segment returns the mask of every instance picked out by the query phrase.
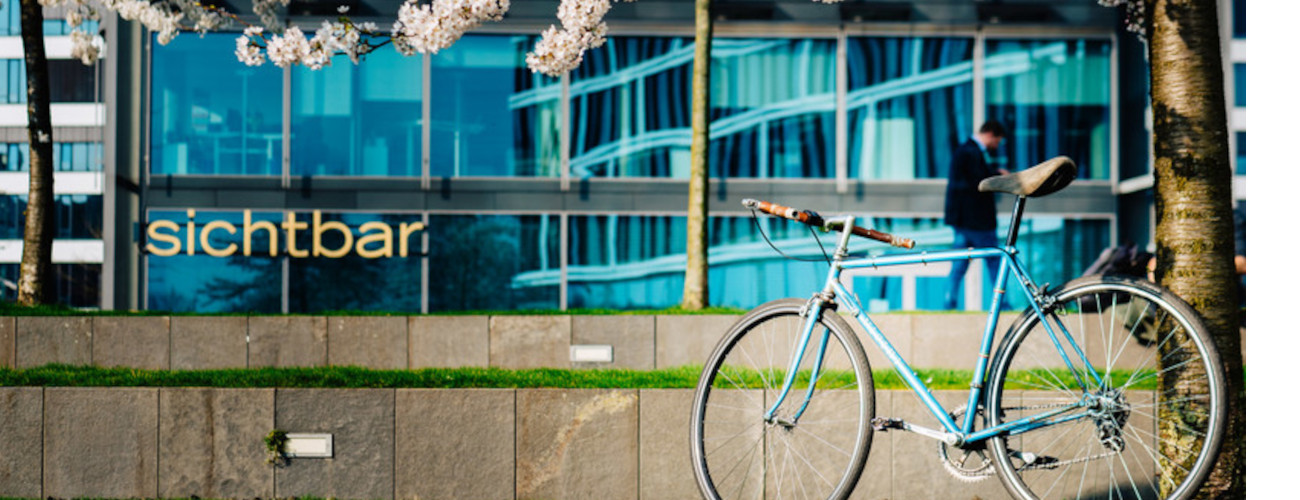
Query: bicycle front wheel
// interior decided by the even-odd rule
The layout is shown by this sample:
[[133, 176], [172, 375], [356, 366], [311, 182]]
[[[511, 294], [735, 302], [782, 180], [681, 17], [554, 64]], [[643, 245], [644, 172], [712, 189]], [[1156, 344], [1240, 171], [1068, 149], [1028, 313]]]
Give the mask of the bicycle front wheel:
[[1045, 311], [1048, 329], [1031, 310], [1021, 317], [1003, 341], [990, 374], [987, 405], [986, 418], [990, 427], [1051, 412], [1058, 413], [1042, 422], [1023, 424], [1018, 430], [988, 440], [999, 476], [1010, 492], [1020, 499], [1155, 499], [1180, 499], [1192, 496], [1213, 467], [1221, 442], [1226, 414], [1222, 367], [1207, 331], [1192, 308], [1168, 291], [1138, 279], [1106, 276], [1082, 278], [1069, 283], [1055, 295], [1057, 301]]
[[[868, 364], [857, 336], [835, 312], [825, 310], [815, 326], [804, 357], [795, 372], [795, 384], [771, 418], [765, 415], [776, 402], [790, 368], [805, 319], [798, 314], [805, 301], [788, 299], [763, 304], [746, 315], [725, 335], [707, 363], [696, 390], [692, 416], [691, 449], [695, 477], [706, 499], [771, 499], [792, 498], [845, 499], [854, 488], [868, 455], [871, 436], [870, 420], [874, 415], [873, 384]], [[823, 337], [827, 338], [823, 362], [808, 400], [813, 365]]]

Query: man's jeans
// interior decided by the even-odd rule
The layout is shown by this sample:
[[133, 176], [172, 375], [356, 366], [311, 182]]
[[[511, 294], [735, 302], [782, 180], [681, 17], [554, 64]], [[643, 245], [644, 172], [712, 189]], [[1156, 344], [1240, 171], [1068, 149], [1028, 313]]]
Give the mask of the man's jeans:
[[[996, 230], [974, 230], [957, 227], [953, 227], [954, 233], [954, 240], [953, 247], [957, 249], [994, 247], [998, 245]], [[955, 309], [962, 282], [969, 266], [970, 259], [952, 261], [952, 267], [948, 279], [948, 285], [944, 304], [946, 309]], [[1000, 259], [987, 257], [984, 261], [987, 270], [986, 279], [988, 283], [992, 283], [996, 278]]]

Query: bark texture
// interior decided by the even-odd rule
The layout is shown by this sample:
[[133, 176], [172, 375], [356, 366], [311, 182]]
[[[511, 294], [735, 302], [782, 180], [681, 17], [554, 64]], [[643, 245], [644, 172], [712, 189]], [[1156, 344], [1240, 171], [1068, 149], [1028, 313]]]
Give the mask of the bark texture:
[[691, 174], [689, 184], [687, 230], [687, 261], [682, 305], [683, 309], [696, 310], [707, 307], [709, 301], [708, 278], [708, 211], [710, 92], [710, 60], [712, 31], [711, 0], [695, 0], [695, 45], [692, 90], [692, 123]]
[[[1232, 175], [1229, 160], [1222, 63], [1216, 2], [1212, 0], [1148, 0], [1149, 46], [1155, 163], [1157, 280], [1190, 303], [1205, 320], [1225, 368], [1228, 409], [1227, 433], [1216, 467], [1199, 494], [1200, 498], [1245, 498], [1245, 388], [1240, 343], [1231, 200]], [[1195, 373], [1181, 373], [1179, 379], [1162, 381], [1166, 388], [1194, 384]], [[1177, 433], [1171, 427], [1160, 432]]]
[[20, 304], [28, 305], [48, 303], [53, 301], [54, 281], [52, 259], [52, 244], [55, 233], [53, 178], [53, 137], [50, 115], [50, 90], [48, 64], [44, 44], [42, 7], [37, 0], [20, 0], [21, 36], [24, 48], [27, 83], [28, 136], [30, 145], [30, 174], [28, 204], [25, 213], [24, 239], [17, 298]]

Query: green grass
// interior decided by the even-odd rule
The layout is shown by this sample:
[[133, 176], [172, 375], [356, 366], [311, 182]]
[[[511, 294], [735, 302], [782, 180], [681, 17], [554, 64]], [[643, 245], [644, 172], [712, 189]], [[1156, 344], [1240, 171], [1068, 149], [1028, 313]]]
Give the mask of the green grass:
[[[338, 388], [622, 388], [627, 389], [694, 388], [701, 370], [699, 366], [654, 370], [601, 370], [468, 368], [404, 370], [378, 370], [354, 367], [273, 368], [180, 371], [47, 365], [28, 369], [0, 368], [0, 386], [119, 387]], [[957, 370], [921, 370], [917, 373], [935, 390], [968, 388], [972, 372]], [[905, 389], [905, 383], [891, 370], [876, 370], [874, 374], [876, 388], [884, 390]]]
[[687, 310], [680, 307], [673, 307], [661, 309], [625, 310], [586, 308], [565, 310], [551, 309], [502, 310], [476, 310], [440, 311], [427, 313], [390, 311], [363, 311], [351, 310], [327, 311], [315, 313], [267, 314], [253, 312], [232, 312], [208, 313], [153, 311], [106, 311], [91, 309], [77, 309], [59, 305], [22, 306], [11, 302], [0, 302], [0, 316], [450, 316], [483, 315], [501, 316], [506, 315], [740, 315], [747, 311], [732, 307], [711, 307], [700, 310]]

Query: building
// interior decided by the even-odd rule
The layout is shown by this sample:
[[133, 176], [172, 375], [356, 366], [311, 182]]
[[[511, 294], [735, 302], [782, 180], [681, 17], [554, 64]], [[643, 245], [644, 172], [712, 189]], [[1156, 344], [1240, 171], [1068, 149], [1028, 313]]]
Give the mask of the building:
[[[683, 280], [693, 6], [682, 0], [644, 0], [611, 8], [609, 43], [591, 52], [575, 72], [557, 80], [528, 72], [522, 61], [542, 29], [556, 23], [553, 2], [519, 0], [504, 22], [482, 27], [438, 55], [405, 57], [383, 48], [357, 67], [340, 57], [327, 69], [245, 67], [233, 57], [235, 33], [183, 34], [164, 47], [129, 23], [104, 22], [107, 50], [97, 68], [59, 70], [95, 83], [56, 104], [56, 128], [60, 157], [61, 240], [56, 244], [64, 300], [76, 306], [187, 311], [318, 312], [328, 310], [405, 311], [668, 307], [680, 301]], [[738, 201], [750, 196], [823, 212], [867, 214], [875, 227], [916, 239], [924, 250], [948, 247], [952, 233], [941, 221], [949, 153], [985, 119], [999, 119], [1012, 131], [997, 160], [1019, 169], [1064, 153], [1080, 164], [1079, 181], [1065, 192], [1031, 202], [1020, 245], [1036, 278], [1058, 284], [1081, 272], [1101, 250], [1122, 240], [1146, 244], [1153, 239], [1146, 77], [1143, 45], [1123, 30], [1121, 13], [1090, 0], [1005, 2], [949, 0], [819, 3], [786, 0], [717, 2], [712, 91], [711, 303], [746, 308], [774, 298], [807, 295], [823, 277], [816, 234], [769, 218], [754, 222]], [[853, 275], [851, 289], [874, 310], [939, 308], [946, 264]], [[1233, 120], [1239, 198], [1244, 200], [1244, 0], [1224, 4], [1226, 59], [1229, 96], [1236, 96]], [[25, 175], [6, 172], [0, 273], [14, 282]], [[3, 113], [9, 159], [23, 154], [22, 105], [12, 101]], [[315, 27], [341, 4], [291, 4], [287, 18], [303, 28]], [[10, 19], [9, 96], [22, 89], [15, 14], [6, 5], [1, 18]], [[386, 24], [398, 1], [351, 3], [350, 15]], [[973, 265], [962, 306], [977, 308], [985, 285]], [[786, 253], [809, 261], [789, 261], [768, 248], [764, 234]], [[51, 44], [67, 43], [56, 29], [46, 32]], [[887, 251], [884, 246], [863, 242], [860, 251]]]

